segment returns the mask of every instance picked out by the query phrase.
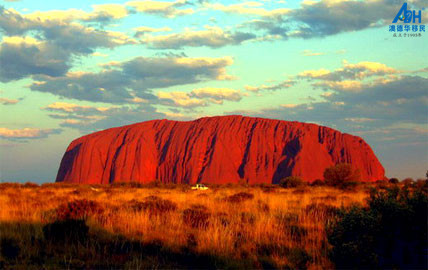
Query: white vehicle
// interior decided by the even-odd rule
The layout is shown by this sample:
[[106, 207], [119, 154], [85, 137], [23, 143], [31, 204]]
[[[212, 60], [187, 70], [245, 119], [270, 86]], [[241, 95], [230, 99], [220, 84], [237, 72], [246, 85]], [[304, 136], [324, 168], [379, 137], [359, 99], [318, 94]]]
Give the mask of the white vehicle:
[[197, 185], [190, 188], [193, 190], [206, 190], [209, 188], [207, 187], [203, 184], [195, 184]]

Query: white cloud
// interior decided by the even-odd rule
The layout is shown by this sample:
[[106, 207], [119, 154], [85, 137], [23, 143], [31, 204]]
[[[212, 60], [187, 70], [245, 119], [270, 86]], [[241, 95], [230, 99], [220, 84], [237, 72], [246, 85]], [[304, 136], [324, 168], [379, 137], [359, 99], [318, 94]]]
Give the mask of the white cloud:
[[233, 59], [229, 57], [212, 58], [208, 57], [191, 58], [187, 57], [138, 57], [124, 62], [112, 62], [102, 65], [104, 69], [99, 72], [69, 72], [62, 76], [53, 77], [43, 76], [37, 77], [37, 83], [30, 84], [30, 89], [35, 91], [48, 92], [61, 96], [80, 100], [95, 101], [111, 103], [140, 103], [146, 101], [157, 102], [157, 98], [152, 93], [152, 89], [188, 84], [204, 81], [213, 80], [230, 80], [234, 78], [226, 73], [226, 68], [233, 63]]
[[245, 89], [248, 91], [258, 93], [256, 92], [265, 91], [274, 91], [291, 87], [292, 86], [295, 84], [295, 81], [291, 80], [286, 80], [277, 84], [271, 85], [263, 85], [255, 87], [256, 86], [248, 86], [250, 85], [245, 86]]
[[52, 134], [57, 134], [61, 132], [61, 130], [59, 129], [46, 129], [32, 128], [14, 129], [4, 128], [0, 127], [0, 138], [8, 139], [12, 140], [17, 139], [15, 140], [24, 139], [31, 139], [44, 138]]
[[254, 34], [237, 32], [233, 33], [229, 31], [225, 31], [219, 27], [205, 26], [203, 30], [194, 30], [187, 28], [182, 33], [174, 33], [166, 35], [158, 35], [156, 36], [148, 34], [142, 38], [142, 42], [145, 43], [154, 48], [163, 49], [178, 49], [184, 47], [193, 47], [206, 46], [216, 48], [222, 47], [228, 45], [233, 45], [240, 44], [245, 41], [253, 39], [256, 37]]
[[233, 101], [238, 101], [242, 99], [243, 94], [238, 90], [227, 88], [220, 88], [206, 87], [204, 88], [194, 89], [191, 93], [191, 95], [200, 98], [208, 98], [220, 101], [226, 100]]
[[93, 111], [104, 112], [110, 109], [115, 108], [113, 107], [97, 107], [85, 105], [80, 105], [72, 103], [60, 102], [55, 102], [45, 107], [43, 107], [40, 109], [55, 111], [70, 112], [74, 112]]
[[190, 92], [184, 92], [180, 91], [168, 92], [159, 91], [157, 95], [160, 100], [164, 102], [165, 105], [175, 106], [188, 108], [197, 107], [201, 107], [206, 106], [210, 103], [219, 104], [223, 104], [224, 100], [236, 102], [240, 101], [244, 95], [238, 90], [227, 88], [222, 88], [207, 87], [195, 89]]
[[158, 91], [157, 95], [159, 99], [167, 102], [167, 104], [182, 107], [188, 107], [186, 108], [205, 106], [207, 105], [206, 101], [197, 98], [193, 98], [188, 94], [190, 93], [176, 91], [174, 92], [168, 92]]
[[219, 10], [228, 13], [240, 14], [245, 15], [253, 15], [265, 17], [276, 17], [288, 14], [291, 10], [287, 8], [281, 8], [269, 10], [262, 8], [263, 3], [250, 1], [251, 2], [245, 2], [237, 4], [225, 5], [218, 3], [204, 3], [204, 7], [208, 9]]
[[172, 2], [155, 1], [151, 1], [147, 0], [148, 1], [134, 1], [126, 2], [125, 5], [135, 8], [139, 12], [151, 14], [157, 14], [165, 17], [172, 18], [177, 17], [175, 16], [189, 15], [194, 13], [194, 10], [191, 8], [181, 9], [177, 8], [186, 5], [186, 1], [180, 0]]

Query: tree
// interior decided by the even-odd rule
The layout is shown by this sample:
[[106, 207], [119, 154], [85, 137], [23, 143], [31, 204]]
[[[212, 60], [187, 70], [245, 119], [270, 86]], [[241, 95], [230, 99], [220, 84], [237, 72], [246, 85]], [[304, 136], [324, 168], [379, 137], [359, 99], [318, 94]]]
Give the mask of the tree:
[[355, 185], [356, 183], [360, 181], [360, 173], [358, 169], [353, 170], [352, 166], [350, 164], [346, 163], [340, 163], [336, 165], [331, 167], [330, 167], [325, 170], [323, 175], [325, 180], [326, 184], [333, 186], [346, 187], [351, 185]]
[[426, 252], [428, 248], [427, 241], [427, 223], [428, 193], [422, 188], [409, 192], [407, 187], [400, 188], [395, 186], [385, 191], [373, 189], [368, 200], [367, 207], [355, 205], [349, 208], [342, 208], [338, 218], [327, 224], [326, 231], [328, 240], [332, 247], [330, 257], [338, 269], [427, 269]]

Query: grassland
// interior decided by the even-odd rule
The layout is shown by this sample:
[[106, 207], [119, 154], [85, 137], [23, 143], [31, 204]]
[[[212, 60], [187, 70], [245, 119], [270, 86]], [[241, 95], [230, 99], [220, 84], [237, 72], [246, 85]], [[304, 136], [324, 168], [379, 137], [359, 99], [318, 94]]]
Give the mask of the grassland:
[[[330, 269], [334, 267], [328, 256], [330, 248], [326, 236], [325, 226], [334, 219], [338, 208], [359, 204], [364, 205], [371, 186], [364, 185], [349, 191], [324, 186], [318, 187], [281, 188], [277, 186], [259, 186], [255, 187], [235, 186], [212, 187], [206, 191], [192, 191], [189, 186], [148, 186], [144, 187], [47, 184], [41, 186], [12, 184], [0, 184], [0, 229], [1, 247], [0, 268], [38, 269], [43, 268], [127, 268], [131, 269], [148, 268], [238, 268]], [[80, 223], [70, 223], [69, 220], [84, 220]]]

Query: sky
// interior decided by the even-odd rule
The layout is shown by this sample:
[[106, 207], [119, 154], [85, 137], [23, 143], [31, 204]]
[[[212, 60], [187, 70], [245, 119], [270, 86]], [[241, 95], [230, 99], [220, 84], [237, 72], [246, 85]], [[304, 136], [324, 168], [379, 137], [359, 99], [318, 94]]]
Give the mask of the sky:
[[409, 12], [421, 13], [421, 21], [391, 23], [404, 2], [392, 0], [250, 1], [219, 1], [197, 0], [157, 1], [60, 1], [8, 0], [0, 3], [0, 182], [54, 182], [63, 153], [71, 141], [93, 131], [155, 119], [190, 120], [207, 116], [235, 114], [314, 123], [362, 137], [372, 148], [386, 170], [386, 177], [406, 178], [423, 178], [428, 169], [428, 35], [424, 30], [428, 19], [427, 1], [407, 1]]

